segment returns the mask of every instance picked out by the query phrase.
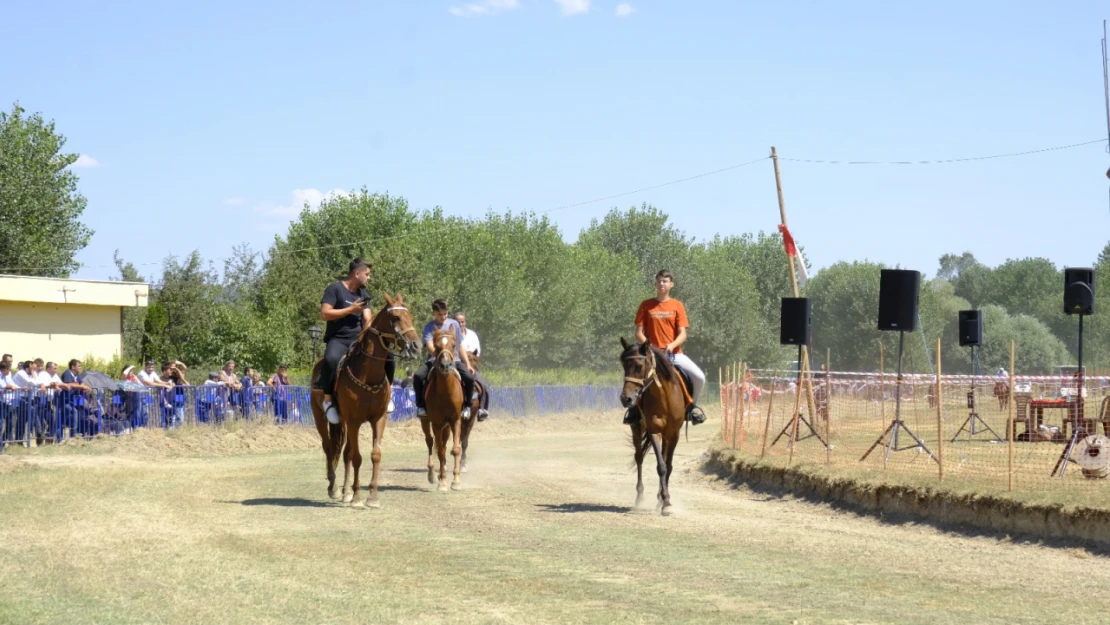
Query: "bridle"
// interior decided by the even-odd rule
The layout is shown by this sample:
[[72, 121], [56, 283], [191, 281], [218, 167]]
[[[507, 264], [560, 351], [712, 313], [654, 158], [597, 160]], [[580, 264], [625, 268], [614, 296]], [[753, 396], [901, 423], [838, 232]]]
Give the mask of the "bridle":
[[[379, 344], [388, 352], [395, 356], [403, 356], [404, 349], [401, 345], [405, 333], [410, 331], [415, 332], [412, 326], [399, 329], [396, 324], [391, 318], [390, 323], [393, 333], [383, 332], [372, 326], [368, 330], [377, 336]], [[382, 382], [376, 385], [368, 385], [357, 378], [352, 371], [348, 363], [344, 363], [343, 368], [352, 382], [367, 392], [374, 394], [378, 393], [389, 384], [388, 377], [383, 376]], [[358, 341], [360, 353], [369, 358], [377, 360], [388, 360], [388, 357], [382, 358], [375, 356], [371, 353], [367, 352], [361, 341]], [[409, 310], [404, 306], [391, 306], [381, 311], [387, 313], [397, 310]]]
[[[390, 322], [393, 333], [383, 332], [372, 326], [368, 330], [377, 336], [379, 344], [388, 352], [395, 356], [401, 356], [405, 350], [401, 343], [404, 341], [404, 334], [411, 331], [415, 333], [414, 327], [410, 326], [403, 328], [398, 328], [395, 322], [391, 320]], [[397, 310], [409, 311], [405, 306], [391, 306], [381, 311], [387, 313]], [[366, 351], [365, 347], [360, 345], [360, 350], [362, 354], [368, 357], [377, 359], [377, 357]]]
[[654, 356], [649, 350], [648, 355], [633, 355], [622, 358], [622, 361], [643, 359], [644, 360], [650, 361], [650, 370], [643, 378], [625, 377], [623, 381], [639, 386], [639, 389], [632, 398], [631, 404], [636, 405], [651, 385], [657, 383], [656, 364]]

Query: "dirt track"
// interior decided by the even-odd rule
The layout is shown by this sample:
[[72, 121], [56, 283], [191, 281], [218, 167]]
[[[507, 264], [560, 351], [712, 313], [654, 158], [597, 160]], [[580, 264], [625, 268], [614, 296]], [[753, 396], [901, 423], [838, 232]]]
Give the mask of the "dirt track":
[[[426, 483], [423, 452], [404, 427], [386, 435], [383, 510], [348, 509], [327, 500], [318, 449], [200, 457], [138, 458], [121, 443], [108, 455], [87, 455], [97, 447], [19, 455], [21, 465], [0, 478], [0, 622], [526, 623], [757, 622], [1041, 623], [1050, 620], [1069, 623], [1104, 622], [1110, 560], [1084, 551], [1013, 543], [999, 536], [965, 536], [916, 525], [893, 525], [820, 506], [735, 489], [701, 473], [699, 459], [716, 427], [713, 423], [691, 429], [691, 442], [679, 444], [672, 487], [676, 516], [631, 510], [635, 481], [626, 431], [615, 414], [597, 418], [552, 417], [531, 423], [485, 423], [476, 430], [463, 492], [439, 493]], [[645, 477], [648, 493], [654, 493], [656, 478], [650, 469]]]

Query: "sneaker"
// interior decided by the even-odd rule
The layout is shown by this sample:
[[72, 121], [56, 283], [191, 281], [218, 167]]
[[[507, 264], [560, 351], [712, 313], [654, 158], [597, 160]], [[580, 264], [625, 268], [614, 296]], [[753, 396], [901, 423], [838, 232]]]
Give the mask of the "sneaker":
[[417, 417], [424, 418], [422, 417], [427, 417], [426, 407], [418, 407], [417, 410]]
[[390, 400], [387, 407], [387, 413], [393, 413], [395, 410], [395, 405], [393, 401], [394, 400]]
[[485, 409], [479, 409], [477, 417], [478, 422], [482, 422], [488, 418], [488, 411]]
[[695, 425], [699, 425], [705, 422], [706, 417], [703, 411], [695, 404], [691, 404], [686, 411], [686, 420]]
[[324, 402], [323, 407], [325, 411], [325, 415], [329, 423], [334, 424], [340, 424], [340, 417], [336, 408], [333, 404], [333, 402]]
[[471, 412], [469, 407], [464, 407], [461, 412], [461, 417], [463, 420], [467, 420], [471, 417]]

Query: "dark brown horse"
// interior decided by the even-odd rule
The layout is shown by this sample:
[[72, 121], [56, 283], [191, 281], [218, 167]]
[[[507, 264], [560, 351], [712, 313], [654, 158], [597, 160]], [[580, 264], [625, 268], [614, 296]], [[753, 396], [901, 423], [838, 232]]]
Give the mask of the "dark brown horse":
[[[462, 428], [461, 449], [462, 447], [461, 464], [461, 471], [464, 473], [468, 471], [467, 460], [467, 452], [470, 434], [477, 420], [476, 418], [463, 420]], [[480, 407], [480, 397], [489, 391], [485, 388], [476, 380], [475, 383], [475, 390], [478, 397], [471, 402], [471, 415], [477, 415]], [[477, 370], [480, 365], [480, 359], [476, 352], [468, 352], [470, 364]]]
[[642, 506], [643, 494], [642, 463], [649, 446], [655, 453], [660, 484], [657, 496], [657, 507], [664, 516], [672, 514], [669, 481], [673, 467], [673, 458], [685, 418], [685, 396], [680, 376], [663, 351], [654, 348], [648, 343], [638, 345], [629, 343], [621, 337], [623, 352], [620, 358], [625, 375], [620, 401], [625, 408], [638, 411], [640, 420], [630, 426], [637, 468], [637, 490], [636, 507]]
[[1009, 386], [1007, 382], [1000, 380], [994, 383], [993, 394], [998, 399], [1000, 411], [1008, 408], [1009, 398]]
[[[337, 464], [341, 453], [344, 461], [345, 474], [342, 489], [343, 502], [361, 505], [360, 479], [359, 474], [362, 458], [359, 448], [359, 429], [364, 422], [370, 422], [373, 432], [373, 446], [371, 455], [373, 469], [366, 506], [379, 507], [378, 494], [381, 454], [381, 443], [387, 419], [386, 415], [391, 389], [385, 371], [385, 365], [389, 355], [415, 357], [419, 352], [419, 336], [413, 326], [412, 315], [405, 306], [401, 294], [393, 298], [385, 294], [386, 306], [376, 314], [351, 347], [335, 375], [337, 381], [334, 394], [341, 420], [340, 424], [329, 424], [322, 406], [324, 391], [314, 388], [311, 393], [311, 403], [315, 422], [326, 458], [329, 498], [338, 499], [335, 482]], [[321, 359], [314, 367], [312, 378], [317, 379], [324, 363]]]
[[454, 458], [453, 479], [450, 488], [455, 491], [461, 489], [461, 455], [463, 390], [462, 383], [456, 368], [456, 336], [453, 330], [437, 330], [433, 335], [434, 352], [433, 357], [434, 365], [429, 372], [425, 400], [427, 416], [420, 418], [429, 452], [428, 465], [428, 481], [433, 485], [437, 482], [433, 459], [438, 456], [439, 462], [438, 487], [441, 492], [447, 490], [446, 477], [446, 447], [448, 438], [453, 439], [452, 454]]

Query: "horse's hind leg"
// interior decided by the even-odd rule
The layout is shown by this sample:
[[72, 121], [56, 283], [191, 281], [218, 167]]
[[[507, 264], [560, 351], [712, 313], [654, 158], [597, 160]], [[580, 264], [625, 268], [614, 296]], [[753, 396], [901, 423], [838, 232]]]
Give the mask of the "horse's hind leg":
[[342, 425], [335, 425], [329, 424], [329, 441], [325, 446], [325, 450], [327, 465], [327, 473], [329, 485], [328, 490], [328, 494], [331, 499], [337, 499], [341, 496], [341, 492], [336, 489], [336, 472], [338, 467], [339, 461], [343, 454], [345, 445], [345, 437]]
[[462, 447], [461, 443], [462, 435], [462, 419], [460, 418], [453, 424], [452, 433], [452, 449], [451, 453], [454, 459], [453, 476], [451, 487], [452, 490], [461, 490], [461, 465]]
[[353, 481], [350, 495], [345, 490], [344, 497], [344, 502], [348, 501], [347, 496], [351, 497], [350, 502], [352, 506], [357, 506], [362, 504], [362, 498], [360, 484], [360, 469], [362, 461], [362, 456], [359, 449], [359, 429], [361, 424], [356, 421], [349, 426], [347, 446], [350, 451], [350, 462], [353, 468]]
[[434, 457], [434, 443], [430, 420], [427, 416], [420, 419], [421, 426], [425, 436], [425, 439], [428, 450], [428, 459], [427, 464], [429, 484], [436, 484], [433, 459]]
[[[477, 419], [468, 419], [462, 423], [462, 432], [461, 447], [462, 451], [461, 462], [461, 466], [460, 470], [464, 473], [468, 471], [467, 458], [467, 452], [470, 434]], [[475, 415], [477, 411], [476, 409], [472, 411]]]

